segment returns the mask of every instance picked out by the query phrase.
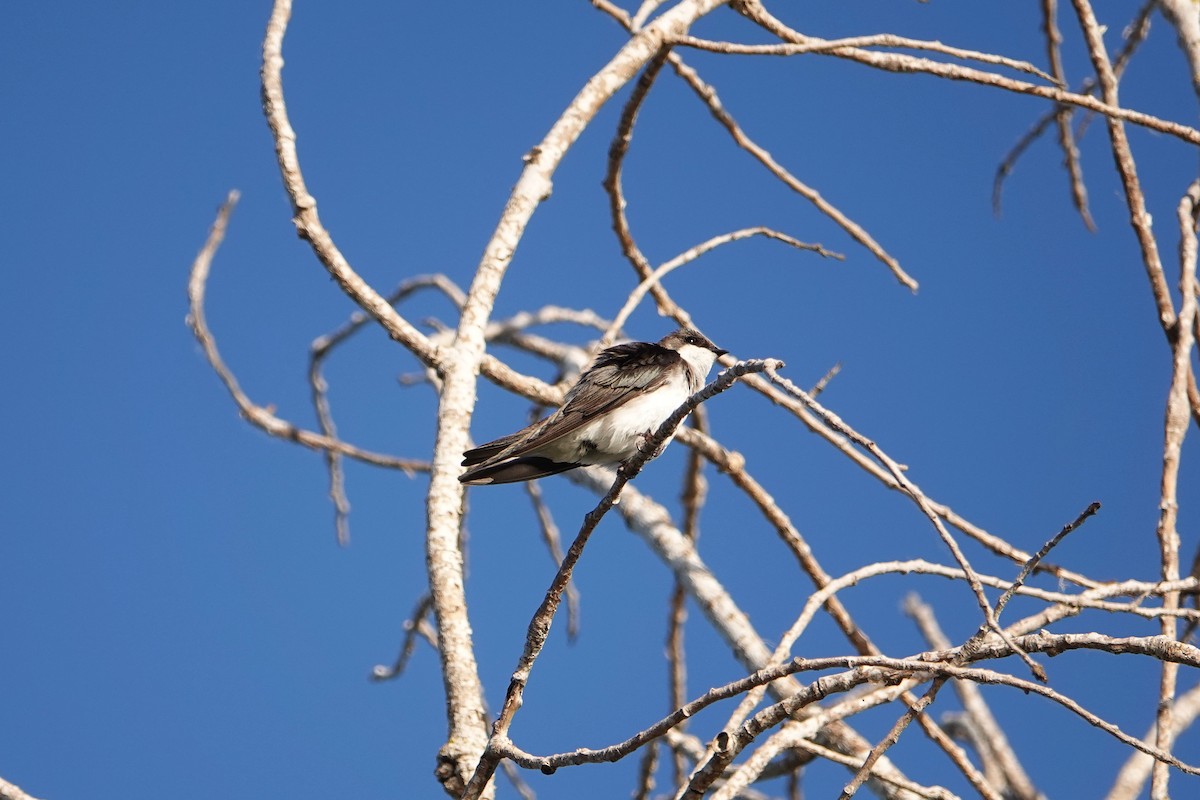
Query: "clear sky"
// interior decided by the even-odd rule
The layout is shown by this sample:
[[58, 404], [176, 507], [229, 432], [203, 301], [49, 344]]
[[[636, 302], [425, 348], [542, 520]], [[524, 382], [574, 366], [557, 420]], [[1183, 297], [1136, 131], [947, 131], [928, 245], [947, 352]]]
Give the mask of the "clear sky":
[[[185, 328], [187, 271], [227, 190], [243, 192], [209, 286], [209, 320], [224, 355], [251, 397], [300, 425], [314, 426], [305, 375], [308, 344], [354, 310], [294, 232], [258, 97], [259, 44], [270, 6], [264, 2], [11, 4], [0, 32], [0, 217], [4, 225], [5, 457], [0, 495], [0, 642], [0, 776], [43, 798], [439, 797], [430, 773], [445, 730], [437, 656], [422, 644], [400, 681], [371, 683], [370, 668], [394, 659], [405, 620], [424, 588], [424, 480], [348, 465], [352, 543], [337, 547], [321, 457], [253, 430], [239, 416]], [[715, 341], [743, 357], [781, 357], [803, 387], [843, 365], [821, 400], [898, 460], [930, 496], [1030, 551], [1097, 499], [1104, 507], [1052, 557], [1097, 579], [1156, 578], [1158, 478], [1169, 359], [1100, 123], [1080, 145], [1098, 232], [1089, 234], [1072, 209], [1059, 151], [1045, 138], [1015, 168], [999, 219], [990, 208], [992, 174], [1046, 105], [1042, 101], [929, 77], [890, 75], [830, 58], [742, 59], [687, 53], [743, 125], [786, 166], [867, 228], [922, 285], [918, 294], [739, 151], [675, 77], [664, 73], [639, 124], [626, 172], [632, 225], [656, 263], [714, 234], [761, 223], [846, 254], [840, 263], [758, 240], [729, 246], [671, 276], [667, 285]], [[501, 4], [298, 3], [285, 45], [285, 87], [307, 180], [333, 236], [360, 274], [384, 292], [411, 274], [439, 272], [466, 286], [528, 150], [626, 36], [584, 0]], [[670, 574], [614, 516], [604, 521], [578, 570], [584, 631], [571, 647], [557, 626], [512, 732], [532, 752], [612, 744], [667, 710], [662, 642]], [[878, 559], [951, 559], [921, 514], [753, 393], [739, 387], [710, 404], [713, 428], [779, 499], [832, 575]], [[556, 173], [554, 195], [535, 215], [498, 299], [497, 316], [553, 303], [613, 315], [636, 282], [611, 233], [601, 181], [619, 103], [606, 108]], [[504, 487], [471, 490], [469, 597], [483, 680], [498, 707], [529, 619], [553, 573], [523, 490]], [[822, 1], [791, 10], [790, 23], [824, 37], [887, 31], [1045, 63], [1036, 5]], [[341, 435], [361, 445], [419, 459], [431, 454], [434, 399], [429, 387], [397, 384], [416, 362], [372, 329], [334, 356], [328, 374]], [[715, 472], [700, 550], [769, 642], [787, 627], [812, 589], [774, 534]], [[1106, 791], [1127, 749], [1046, 701], [998, 689], [987, 692], [1034, 780], [1050, 797], [1091, 797]], [[1053, 685], [1137, 736], [1151, 724], [1158, 670], [1139, 658], [1069, 654], [1044, 661]], [[843, 597], [889, 655], [925, 649], [899, 605], [912, 589], [934, 604], [949, 635], [960, 642], [978, 626], [978, 609], [964, 586], [914, 577], [868, 582]], [[1172, 30], [1156, 15], [1150, 40], [1131, 65], [1121, 93], [1125, 105], [1193, 125], [1198, 110]], [[1175, 204], [1197, 172], [1196, 149], [1168, 136], [1130, 129], [1173, 289], [1177, 281]], [[632, 787], [632, 763], [527, 776], [542, 797], [626, 797]], [[693, 611], [690, 695], [743, 674]], [[472, 432], [481, 442], [522, 426], [528, 408], [485, 386]], [[893, 753], [914, 779], [965, 788], [916, 730]], [[1197, 434], [1185, 445], [1180, 514], [1185, 566], [1195, 549]], [[678, 444], [636, 480], [640, 489], [677, 508], [682, 449]], [[568, 536], [594, 499], [559, 478], [542, 484]], [[1156, 623], [1087, 615], [1055, 629], [1157, 633]], [[1064, 3], [1067, 75], [1076, 86], [1090, 68]], [[825, 620], [796, 649], [811, 657], [847, 651]], [[763, 40], [725, 9], [696, 32]], [[404, 308], [410, 319], [453, 321], [448, 303], [425, 295]], [[659, 339], [671, 325], [644, 308], [626, 328], [638, 339]], [[827, 797], [849, 774], [826, 766], [811, 771], [808, 797]], [[1130, 12], [1122, 2], [1097, 6], [1112, 48]], [[1016, 568], [965, 545], [979, 570], [1008, 577]], [[868, 738], [882, 737], [898, 710], [855, 721]], [[724, 706], [690, 727], [709, 737], [729, 714]], [[1200, 741], [1187, 733], [1177, 753], [1200, 763]], [[1175, 775], [1179, 797], [1196, 791], [1196, 779]], [[583, 342], [585, 331], [555, 327], [546, 333]], [[1037, 606], [1020, 600], [1009, 621]]]

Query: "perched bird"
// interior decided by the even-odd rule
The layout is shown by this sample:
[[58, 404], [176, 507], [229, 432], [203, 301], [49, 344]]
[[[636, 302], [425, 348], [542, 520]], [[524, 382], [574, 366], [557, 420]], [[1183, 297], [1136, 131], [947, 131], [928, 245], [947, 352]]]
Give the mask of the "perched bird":
[[726, 353], [695, 329], [683, 328], [666, 336], [657, 343], [633, 342], [604, 349], [567, 394], [563, 406], [550, 416], [522, 430], [464, 452], [463, 466], [470, 467], [459, 478], [460, 482], [473, 485], [527, 481], [569, 470], [583, 465], [620, 463], [633, 456], [660, 425], [703, 385], [716, 358]]

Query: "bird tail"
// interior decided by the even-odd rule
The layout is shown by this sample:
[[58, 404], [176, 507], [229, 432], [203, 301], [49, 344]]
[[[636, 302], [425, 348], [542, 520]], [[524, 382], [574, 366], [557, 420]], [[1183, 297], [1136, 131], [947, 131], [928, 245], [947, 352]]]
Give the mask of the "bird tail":
[[532, 480], [559, 473], [581, 466], [577, 463], [557, 462], [545, 457], [535, 456], [526, 456], [497, 463], [482, 465], [466, 471], [458, 479], [461, 483], [472, 485], [482, 485], [520, 482]]

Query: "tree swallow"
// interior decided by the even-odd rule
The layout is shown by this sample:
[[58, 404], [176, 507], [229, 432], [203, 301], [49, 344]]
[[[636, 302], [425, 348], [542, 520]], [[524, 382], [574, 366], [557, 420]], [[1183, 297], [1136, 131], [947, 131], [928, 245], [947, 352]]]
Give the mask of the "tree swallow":
[[465, 452], [462, 466], [471, 467], [458, 478], [461, 483], [473, 485], [527, 481], [562, 472], [584, 465], [620, 463], [633, 456], [661, 424], [703, 385], [716, 358], [727, 353], [693, 328], [682, 328], [656, 343], [636, 342], [621, 344], [603, 350], [566, 395], [563, 406], [550, 416], [519, 431]]

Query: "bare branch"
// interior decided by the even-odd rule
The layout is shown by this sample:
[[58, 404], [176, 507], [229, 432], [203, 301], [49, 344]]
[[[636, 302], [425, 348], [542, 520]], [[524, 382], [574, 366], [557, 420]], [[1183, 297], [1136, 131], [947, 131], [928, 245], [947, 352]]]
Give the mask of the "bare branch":
[[1068, 535], [1075, 530], [1099, 510], [1102, 505], [1098, 502], [1093, 502], [1074, 520], [1053, 537], [1032, 557], [1028, 560], [1010, 586], [998, 600], [995, 607], [995, 612], [998, 617], [1013, 595], [1020, 587], [1042, 559]]
[[[1130, 222], [1141, 250], [1143, 262], [1150, 282], [1160, 321], [1165, 329], [1174, 325], [1175, 314], [1165, 280], [1157, 245], [1151, 229], [1151, 223], [1135, 164], [1121, 117], [1105, 111], [1105, 121], [1109, 132], [1114, 160], [1121, 179], [1130, 213]], [[1103, 41], [1103, 33], [1087, 0], [1072, 0], [1083, 31], [1104, 102], [1113, 107], [1119, 106], [1117, 78], [1108, 57]]]
[[[487, 742], [483, 691], [471, 645], [471, 629], [466, 614], [462, 560], [459, 543], [463, 494], [455, 478], [451, 463], [465, 448], [469, 410], [474, 398], [473, 377], [483, 354], [481, 324], [465, 354], [453, 359], [449, 369], [431, 343], [353, 270], [319, 220], [315, 199], [305, 186], [296, 149], [296, 135], [287, 116], [282, 84], [283, 40], [291, 13], [291, 0], [276, 0], [264, 39], [261, 75], [263, 106], [274, 141], [283, 182], [291, 200], [298, 234], [311, 244], [315, 255], [354, 302], [382, 324], [387, 332], [431, 368], [446, 372], [427, 508], [426, 549], [430, 585], [442, 646], [439, 650], [447, 695], [448, 737], [438, 757], [438, 778], [452, 795], [459, 792], [468, 771]], [[474, 289], [464, 304], [463, 319], [480, 319], [480, 293]], [[481, 268], [475, 282], [499, 281], [499, 271]]]
[[[1156, 534], [1159, 542], [1162, 576], [1167, 581], [1179, 578], [1178, 483], [1182, 447], [1190, 422], [1188, 391], [1189, 379], [1194, 377], [1192, 372], [1193, 330], [1198, 317], [1197, 288], [1197, 213], [1200, 206], [1200, 180], [1196, 180], [1177, 207], [1181, 233], [1180, 258], [1180, 307], [1175, 329], [1173, 369], [1165, 413], [1162, 475], [1160, 483], [1160, 513]], [[1162, 668], [1156, 726], [1156, 744], [1168, 752], [1172, 747], [1174, 729], [1171, 718], [1178, 676], [1178, 666], [1166, 661]], [[1151, 795], [1154, 800], [1165, 800], [1168, 796], [1168, 771], [1156, 765], [1151, 777]], [[1176, 619], [1164, 616], [1160, 624], [1164, 637], [1175, 638], [1177, 632]], [[1170, 592], [1164, 598], [1164, 608], [1179, 608], [1179, 592]]]
[[[544, 542], [556, 568], [562, 565], [563, 557], [559, 530], [548, 507], [545, 503], [539, 482], [529, 480], [524, 486], [534, 507]], [[579, 594], [573, 581], [568, 583], [566, 589], [568, 618], [567, 627], [568, 640], [573, 641], [577, 638], [580, 626]]]
[[356, 304], [379, 322], [391, 337], [403, 345], [429, 367], [438, 367], [440, 360], [428, 340], [352, 269], [320, 221], [315, 197], [309, 192], [303, 177], [296, 148], [296, 135], [288, 117], [283, 91], [282, 76], [283, 63], [282, 46], [291, 13], [291, 0], [275, 0], [263, 45], [263, 60], [261, 73], [263, 109], [273, 136], [280, 173], [292, 205], [294, 222], [298, 235], [312, 246], [314, 253], [346, 293]]
[[675, 46], [686, 46], [701, 50], [725, 54], [790, 56], [814, 53], [824, 54], [847, 48], [900, 48], [937, 53], [964, 60], [972, 60], [1013, 69], [1065, 86], [1062, 82], [1029, 62], [1010, 58], [1001, 55], [947, 46], [941, 42], [920, 40], [884, 33], [825, 40], [807, 37], [805, 42], [767, 45], [750, 45], [721, 41], [713, 41], [690, 36], [681, 37], [675, 42]]
[[0, 778], [0, 800], [37, 800], [37, 799], [23, 791], [20, 787], [4, 780]]
[[840, 362], [834, 364], [820, 380], [809, 390], [809, 394], [814, 398], [820, 395], [824, 390], [832, 379], [840, 373], [842, 365]]
[[[838, 48], [828, 51], [830, 55], [846, 58], [881, 70], [900, 73], [923, 73], [954, 80], [961, 80], [1077, 106], [1100, 113], [1113, 120], [1129, 122], [1168, 134], [1193, 144], [1200, 144], [1200, 130], [1186, 125], [1161, 119], [1145, 113], [1123, 108], [1110, 100], [1101, 101], [1088, 95], [1078, 94], [1054, 87], [1038, 85], [959, 65], [946, 64], [896, 53], [880, 53], [853, 48]], [[738, 8], [749, 11], [752, 19], [784, 40], [804, 45], [825, 42], [819, 38], [806, 36], [788, 28], [767, 12], [757, 0], [738, 0]], [[734, 48], [729, 52], [740, 52]]]
[[[659, 742], [656, 740], [651, 742], [644, 750], [642, 758], [639, 765], [637, 787], [634, 793], [634, 800], [649, 800], [655, 787], [654, 775], [657, 768], [659, 757]], [[512, 763], [506, 760], [506, 764]]]
[[523, 800], [536, 800], [536, 795], [532, 789], [527, 783], [515, 765], [507, 761], [502, 763], [501, 767], [507, 780], [511, 783]]

